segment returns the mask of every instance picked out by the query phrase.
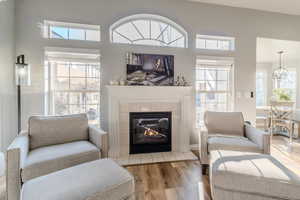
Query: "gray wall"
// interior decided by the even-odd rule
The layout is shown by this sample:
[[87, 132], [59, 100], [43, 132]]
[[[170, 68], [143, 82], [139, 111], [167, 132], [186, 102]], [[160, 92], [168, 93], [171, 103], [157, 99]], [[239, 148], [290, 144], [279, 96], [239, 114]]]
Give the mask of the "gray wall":
[[0, 147], [3, 151], [7, 146], [17, 134], [17, 119], [16, 100], [14, 80], [14, 73], [15, 51], [15, 4], [14, 0], [9, 0], [5, 1], [0, 1]]
[[[185, 75], [189, 81], [193, 83], [195, 60], [197, 55], [231, 56], [235, 58], [235, 92], [246, 92], [255, 91], [256, 51], [256, 37], [263, 37], [294, 40], [300, 40], [300, 17], [235, 8], [190, 2], [183, 0], [87, 0], [21, 0], [17, 6], [17, 52], [26, 54], [30, 60], [33, 73], [33, 85], [25, 90], [24, 95], [23, 126], [25, 127], [28, 116], [34, 114], [43, 114], [44, 83], [43, 78], [43, 51], [45, 46], [92, 48], [100, 49], [101, 53], [102, 79], [102, 97], [101, 101], [102, 123], [103, 128], [107, 130], [107, 103], [105, 86], [111, 80], [125, 75], [125, 52], [130, 51], [135, 52], [175, 54], [175, 73]], [[158, 14], [169, 18], [184, 27], [189, 34], [189, 49], [165, 48], [111, 44], [109, 40], [109, 26], [120, 18], [130, 15], [141, 13]], [[79, 23], [96, 24], [101, 24], [102, 41], [98, 43], [89, 42], [55, 41], [47, 40], [42, 38], [39, 26], [45, 19]], [[236, 51], [232, 53], [226, 53], [195, 50], [195, 37], [196, 33], [205, 34], [218, 34], [236, 37]], [[246, 120], [255, 121], [255, 98], [235, 97], [235, 110], [243, 112]], [[192, 138], [192, 143], [197, 143], [196, 134]]]

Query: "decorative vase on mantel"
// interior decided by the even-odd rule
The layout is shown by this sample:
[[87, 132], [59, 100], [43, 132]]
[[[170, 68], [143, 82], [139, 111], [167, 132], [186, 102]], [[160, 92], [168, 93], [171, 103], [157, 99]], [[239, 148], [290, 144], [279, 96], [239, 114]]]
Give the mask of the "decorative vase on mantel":
[[187, 86], [188, 86], [188, 82], [186, 80], [184, 76], [179, 76], [179, 74], [176, 78], [176, 80], [174, 84], [174, 86], [184, 86], [182, 87]]

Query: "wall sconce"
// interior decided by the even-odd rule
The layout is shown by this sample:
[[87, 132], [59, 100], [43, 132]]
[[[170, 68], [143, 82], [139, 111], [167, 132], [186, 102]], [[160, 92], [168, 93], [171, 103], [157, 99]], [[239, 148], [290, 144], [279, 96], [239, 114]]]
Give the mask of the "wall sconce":
[[17, 88], [18, 109], [18, 133], [20, 133], [21, 129], [21, 86], [30, 86], [31, 84], [30, 69], [30, 65], [25, 63], [25, 56], [23, 55], [21, 55], [17, 57], [17, 61], [15, 64], [15, 77]]

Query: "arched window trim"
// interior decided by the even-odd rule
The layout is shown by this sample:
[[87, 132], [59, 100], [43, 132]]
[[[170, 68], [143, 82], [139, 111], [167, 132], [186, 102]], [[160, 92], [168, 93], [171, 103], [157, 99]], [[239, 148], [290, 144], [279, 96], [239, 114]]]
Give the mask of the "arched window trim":
[[[149, 38], [145, 38], [134, 40], [127, 38], [130, 41], [134, 41], [132, 42], [143, 40], [148, 40], [146, 39], [158, 41], [168, 46], [175, 42], [183, 37], [184, 39], [184, 47], [181, 48], [188, 48], [188, 34], [183, 27], [179, 25], [173, 21], [165, 17], [159, 15], [147, 14], [135, 14], [137, 15], [133, 15], [125, 17], [112, 24], [110, 27], [110, 39], [111, 43], [115, 43], [113, 40], [113, 32], [119, 27], [127, 23], [129, 23], [136, 20], [147, 20], [152, 21], [150, 20], [162, 22], [168, 25], [166, 27], [161, 33], [159, 36], [161, 36], [166, 29], [170, 26], [177, 30], [178, 32], [182, 34], [182, 37], [176, 39], [168, 43], [165, 42], [161, 40], [158, 40], [159, 37], [155, 38], [157, 39]], [[125, 38], [127, 37], [121, 34], [116, 31], [116, 33], [121, 35], [121, 36]], [[136, 29], [139, 34], [143, 37], [141, 33]], [[139, 45], [137, 44], [132, 44], [135, 45]]]

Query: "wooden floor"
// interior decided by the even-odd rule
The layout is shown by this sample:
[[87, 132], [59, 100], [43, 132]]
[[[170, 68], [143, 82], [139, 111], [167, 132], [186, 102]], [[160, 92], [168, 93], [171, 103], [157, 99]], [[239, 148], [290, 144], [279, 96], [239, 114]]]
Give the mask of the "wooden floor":
[[[200, 161], [185, 161], [181, 162], [174, 162], [155, 164], [141, 165], [125, 167], [135, 176], [136, 186], [136, 200], [211, 200], [210, 195], [210, 190], [208, 176], [202, 176]], [[288, 150], [286, 143], [285, 138], [281, 137], [274, 137], [271, 154], [279, 160], [289, 168], [300, 175], [300, 141], [294, 141], [292, 151]]]

